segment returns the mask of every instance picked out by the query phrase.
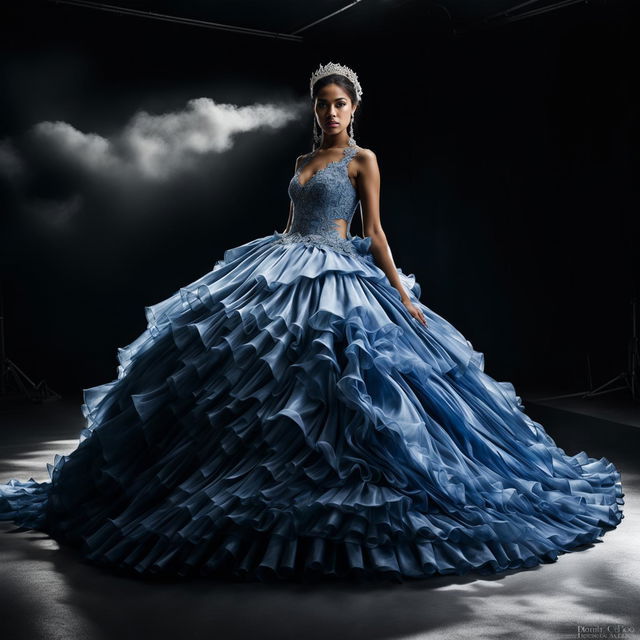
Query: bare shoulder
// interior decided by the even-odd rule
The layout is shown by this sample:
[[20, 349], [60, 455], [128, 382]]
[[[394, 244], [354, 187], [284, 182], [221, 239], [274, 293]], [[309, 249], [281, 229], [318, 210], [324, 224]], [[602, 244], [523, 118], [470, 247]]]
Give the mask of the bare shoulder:
[[358, 154], [355, 156], [368, 161], [373, 161], [377, 160], [376, 155], [372, 149], [365, 148], [358, 146]]
[[305, 153], [305, 154], [300, 155], [296, 158], [295, 167], [296, 171], [299, 167], [300, 163], [310, 155], [309, 153]]
[[356, 176], [368, 176], [375, 177], [379, 172], [377, 157], [373, 150], [361, 147], [358, 147], [358, 151], [354, 157], [354, 160], [356, 164]]
[[355, 158], [359, 167], [366, 168], [377, 168], [378, 164], [377, 157], [374, 151], [368, 148], [358, 147], [358, 151]]

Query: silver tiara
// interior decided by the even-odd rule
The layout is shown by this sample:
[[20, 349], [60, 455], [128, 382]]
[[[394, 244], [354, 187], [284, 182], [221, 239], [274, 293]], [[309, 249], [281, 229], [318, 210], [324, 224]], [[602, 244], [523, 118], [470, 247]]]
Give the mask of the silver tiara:
[[313, 99], [313, 87], [316, 81], [321, 78], [333, 74], [343, 75], [351, 81], [355, 89], [358, 100], [358, 102], [363, 94], [362, 88], [354, 71], [348, 67], [337, 63], [330, 62], [325, 65], [320, 65], [316, 71], [312, 73], [310, 80], [310, 94]]

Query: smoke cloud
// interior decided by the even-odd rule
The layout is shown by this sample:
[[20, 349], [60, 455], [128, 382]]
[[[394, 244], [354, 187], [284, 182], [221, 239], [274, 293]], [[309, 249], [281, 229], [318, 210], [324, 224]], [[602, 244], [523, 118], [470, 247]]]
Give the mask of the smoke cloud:
[[[18, 190], [24, 210], [58, 228], [71, 222], [89, 198], [87, 191], [97, 185], [111, 189], [134, 189], [138, 195], [146, 189], [152, 190], [185, 173], [196, 172], [203, 164], [204, 156], [228, 152], [234, 146], [235, 136], [264, 128], [276, 130], [299, 118], [302, 112], [299, 105], [256, 104], [245, 106], [216, 102], [210, 98], [201, 97], [189, 101], [184, 109], [155, 115], [142, 110], [134, 114], [129, 121], [112, 135], [107, 136], [94, 132], [84, 132], [65, 121], [43, 121], [32, 126], [20, 140], [0, 139], [0, 177]], [[57, 185], [52, 193], [35, 197], [26, 193], [33, 184], [37, 184], [43, 174], [55, 176], [50, 182]]]

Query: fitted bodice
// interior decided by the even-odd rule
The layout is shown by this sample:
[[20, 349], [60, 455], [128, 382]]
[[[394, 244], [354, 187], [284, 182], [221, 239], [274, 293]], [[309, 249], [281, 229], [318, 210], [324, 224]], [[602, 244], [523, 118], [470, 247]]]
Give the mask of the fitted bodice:
[[[300, 184], [300, 172], [316, 154], [316, 151], [310, 153], [301, 162], [289, 184], [288, 192], [294, 207], [293, 221], [289, 232], [280, 235], [278, 241], [283, 243], [294, 242], [304, 242], [308, 244], [325, 245], [346, 253], [354, 253], [354, 248], [349, 239], [351, 235], [349, 229], [356, 208], [359, 202], [359, 196], [348, 175], [348, 167], [350, 160], [360, 151], [359, 147], [349, 146], [344, 149], [342, 158], [331, 162], [314, 173], [304, 184]], [[347, 238], [342, 238], [339, 225], [335, 221], [339, 219], [346, 220]]]

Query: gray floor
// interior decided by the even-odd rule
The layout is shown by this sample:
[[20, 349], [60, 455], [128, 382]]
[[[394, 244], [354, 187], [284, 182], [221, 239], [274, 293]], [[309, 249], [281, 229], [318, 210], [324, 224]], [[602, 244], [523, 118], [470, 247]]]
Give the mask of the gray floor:
[[[249, 638], [331, 640], [370, 638], [425, 640], [432, 638], [578, 638], [581, 627], [603, 627], [600, 637], [640, 639], [640, 557], [638, 513], [640, 506], [640, 428], [602, 416], [593, 402], [577, 412], [575, 399], [561, 407], [533, 403], [533, 394], [521, 393], [527, 410], [569, 454], [584, 450], [592, 457], [607, 457], [620, 468], [625, 494], [624, 519], [620, 526], [587, 549], [561, 555], [556, 563], [491, 577], [436, 577], [419, 582], [373, 586], [340, 585], [244, 584], [210, 581], [153, 584], [111, 575], [79, 561], [75, 554], [39, 533], [15, 531], [10, 522], [0, 524], [0, 635], [8, 640], [102, 639], [245, 639]], [[73, 451], [83, 421], [76, 398], [43, 405], [0, 404], [0, 482], [13, 477], [47, 480], [46, 462], [53, 462], [53, 454]], [[614, 635], [615, 626], [633, 627], [635, 631]]]
[[603, 391], [594, 396], [583, 397], [582, 392], [568, 391], [561, 392], [553, 389], [543, 389], [539, 388], [523, 391], [521, 395], [530, 403], [547, 407], [552, 407], [566, 411], [599, 418], [613, 422], [626, 425], [640, 427], [640, 400], [634, 402], [629, 390], [625, 389], [612, 390], [607, 392]]

